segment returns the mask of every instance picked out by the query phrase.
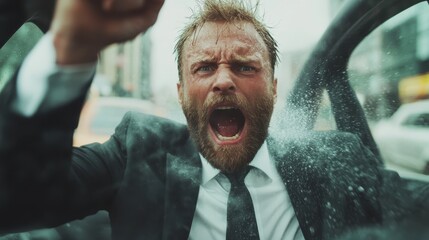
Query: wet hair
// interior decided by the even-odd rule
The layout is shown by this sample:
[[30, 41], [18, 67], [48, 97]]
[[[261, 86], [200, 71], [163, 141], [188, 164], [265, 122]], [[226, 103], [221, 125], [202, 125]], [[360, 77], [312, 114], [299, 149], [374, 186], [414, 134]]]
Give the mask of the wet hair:
[[182, 81], [182, 60], [184, 45], [189, 38], [194, 35], [198, 28], [200, 28], [207, 22], [215, 22], [222, 21], [228, 23], [247, 22], [253, 25], [263, 40], [268, 50], [272, 71], [273, 73], [278, 59], [278, 54], [277, 43], [270, 33], [267, 26], [259, 20], [256, 13], [259, 3], [258, 1], [253, 7], [249, 2], [245, 3], [245, 0], [204, 0], [204, 2], [200, 2], [198, 11], [193, 14], [190, 19], [191, 20], [183, 29], [177, 40], [174, 51], [177, 55], [176, 58], [179, 75], [179, 80]]

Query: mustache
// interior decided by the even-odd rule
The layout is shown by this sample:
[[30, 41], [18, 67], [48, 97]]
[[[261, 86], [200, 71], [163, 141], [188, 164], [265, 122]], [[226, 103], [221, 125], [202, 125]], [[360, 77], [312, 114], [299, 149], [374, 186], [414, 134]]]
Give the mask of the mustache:
[[203, 105], [203, 109], [206, 115], [207, 114], [208, 114], [209, 109], [211, 109], [217, 105], [223, 104], [224, 105], [230, 105], [238, 107], [241, 111], [245, 111], [248, 110], [248, 105], [246, 101], [240, 97], [234, 94], [235, 95], [214, 95], [206, 100]]

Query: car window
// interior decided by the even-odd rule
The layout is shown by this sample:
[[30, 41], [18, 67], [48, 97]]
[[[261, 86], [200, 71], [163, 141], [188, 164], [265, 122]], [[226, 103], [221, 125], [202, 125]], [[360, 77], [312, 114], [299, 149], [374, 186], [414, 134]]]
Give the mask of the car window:
[[348, 66], [348, 72], [350, 81], [357, 94], [364, 108], [367, 117], [369, 121], [374, 122], [390, 117], [402, 104], [417, 101], [421, 99], [429, 98], [429, 6], [427, 2], [422, 2], [400, 13], [383, 24], [369, 35], [354, 51], [350, 59]]
[[[421, 104], [416, 106], [419, 110], [401, 112], [401, 121], [396, 123], [392, 117], [402, 105], [416, 103], [429, 98], [429, 6], [427, 2], [421, 2], [393, 17], [378, 27], [363, 40], [353, 52], [348, 63], [348, 74], [349, 80], [363, 108], [371, 129], [374, 139], [377, 144], [384, 162], [389, 167], [399, 172], [406, 171], [429, 174], [425, 167], [429, 158], [424, 154], [428, 152], [429, 135], [421, 131], [429, 127], [429, 115]], [[419, 131], [415, 130], [417, 126]]]
[[429, 113], [424, 113], [420, 114], [413, 114], [406, 118], [402, 124], [406, 126], [422, 127], [429, 128]]

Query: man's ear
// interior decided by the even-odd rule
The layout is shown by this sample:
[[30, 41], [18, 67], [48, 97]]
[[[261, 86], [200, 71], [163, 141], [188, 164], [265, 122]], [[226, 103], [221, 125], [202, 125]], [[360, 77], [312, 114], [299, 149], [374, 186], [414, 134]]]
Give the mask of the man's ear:
[[177, 86], [178, 97], [178, 101], [180, 105], [182, 105], [183, 97], [183, 87], [181, 82], [179, 82], [175, 85]]

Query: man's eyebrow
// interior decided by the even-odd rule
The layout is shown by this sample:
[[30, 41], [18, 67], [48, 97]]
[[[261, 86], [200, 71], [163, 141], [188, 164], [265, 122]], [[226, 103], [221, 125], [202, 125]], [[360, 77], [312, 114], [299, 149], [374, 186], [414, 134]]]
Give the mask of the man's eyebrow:
[[230, 62], [233, 64], [260, 64], [261, 62], [261, 60], [257, 57], [251, 56], [253, 57], [248, 56], [244, 57], [238, 56], [234, 56], [236, 57], [232, 58]]
[[200, 62], [212, 62], [217, 60], [217, 59], [213, 54], [209, 54], [205, 52], [201, 53], [203, 54], [196, 54], [198, 55], [192, 54], [191, 53], [190, 57], [195, 59], [192, 60], [193, 63]]

